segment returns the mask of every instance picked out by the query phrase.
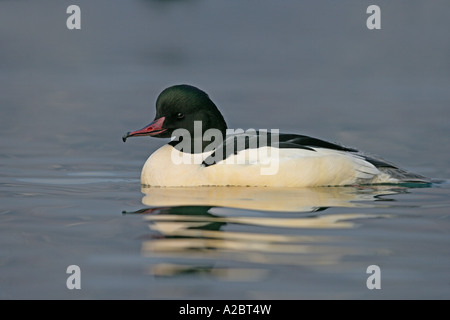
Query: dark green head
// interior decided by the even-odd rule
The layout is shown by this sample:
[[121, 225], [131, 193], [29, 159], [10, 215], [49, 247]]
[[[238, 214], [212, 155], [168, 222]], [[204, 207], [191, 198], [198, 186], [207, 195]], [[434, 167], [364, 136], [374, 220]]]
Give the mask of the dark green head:
[[184, 85], [177, 85], [167, 88], [161, 92], [156, 101], [156, 116], [152, 123], [140, 130], [129, 132], [123, 136], [123, 142], [129, 137], [147, 135], [160, 138], [170, 138], [175, 129], [186, 129], [194, 139], [194, 121], [201, 121], [202, 134], [209, 129], [219, 129], [225, 137], [227, 127], [226, 123], [222, 115], [216, 106], [205, 92], [193, 86], [182, 84]]

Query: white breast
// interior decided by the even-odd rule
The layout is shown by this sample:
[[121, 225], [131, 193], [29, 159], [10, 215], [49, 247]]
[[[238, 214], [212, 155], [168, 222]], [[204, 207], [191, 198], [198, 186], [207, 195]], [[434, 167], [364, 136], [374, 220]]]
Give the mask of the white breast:
[[[259, 153], [254, 150], [244, 150], [216, 164], [205, 167], [200, 164], [211, 152], [196, 155], [184, 154], [169, 145], [165, 145], [153, 153], [147, 160], [142, 170], [141, 177], [141, 184], [149, 186], [174, 187], [213, 186], [256, 186], [279, 187], [303, 187], [349, 185], [365, 183], [397, 182], [382, 173], [373, 165], [356, 154], [352, 153], [322, 148], [315, 148], [315, 151], [300, 149], [282, 149], [266, 147], [260, 148]], [[179, 159], [185, 159], [184, 163]]]

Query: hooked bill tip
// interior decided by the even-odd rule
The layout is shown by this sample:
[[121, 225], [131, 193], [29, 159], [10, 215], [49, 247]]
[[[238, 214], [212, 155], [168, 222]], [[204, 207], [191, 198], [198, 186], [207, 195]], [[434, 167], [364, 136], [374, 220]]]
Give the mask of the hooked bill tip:
[[123, 142], [126, 142], [127, 138], [128, 138], [129, 132], [122, 137]]

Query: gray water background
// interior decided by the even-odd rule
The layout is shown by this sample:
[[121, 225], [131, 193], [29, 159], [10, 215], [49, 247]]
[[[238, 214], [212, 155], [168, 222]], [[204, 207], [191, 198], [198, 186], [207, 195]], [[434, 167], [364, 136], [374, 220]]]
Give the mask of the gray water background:
[[[429, 298], [448, 299], [450, 295], [449, 176], [450, 108], [450, 4], [446, 1], [376, 1], [382, 10], [381, 30], [368, 30], [366, 25], [368, 1], [134, 1], [0, 1], [0, 298], [134, 299], [284, 299], [333, 298], [366, 299]], [[124, 144], [120, 137], [127, 131], [141, 128], [153, 119], [155, 98], [164, 87], [180, 83], [193, 84], [205, 90], [220, 108], [230, 128], [264, 128], [310, 135], [376, 154], [417, 173], [442, 181], [429, 188], [354, 189], [314, 191], [306, 196], [299, 189], [299, 207], [294, 213], [282, 206], [292, 200], [292, 193], [272, 192], [281, 210], [267, 211], [259, 205], [268, 195], [258, 191], [246, 195], [254, 209], [227, 206], [227, 191], [217, 191], [222, 201], [197, 201], [213, 208], [192, 206], [173, 212], [158, 211], [144, 215], [123, 213], [153, 207], [144, 201], [139, 182], [140, 169], [149, 154], [167, 141], [147, 138], [133, 139]], [[82, 290], [68, 290], [66, 267], [74, 263], [82, 269]], [[366, 267], [376, 263], [382, 270], [382, 290], [368, 290]], [[66, 29], [67, 7], [72, 3], [81, 6], [81, 30]], [[167, 190], [166, 194], [151, 193], [160, 206], [182, 205], [186, 199]], [[192, 225], [178, 225], [173, 221], [192, 211], [203, 219], [196, 226], [201, 232], [192, 234]], [[300, 226], [310, 218], [320, 222], [311, 227]], [[158, 214], [166, 225], [158, 227]], [[238, 218], [252, 218], [246, 223]]]

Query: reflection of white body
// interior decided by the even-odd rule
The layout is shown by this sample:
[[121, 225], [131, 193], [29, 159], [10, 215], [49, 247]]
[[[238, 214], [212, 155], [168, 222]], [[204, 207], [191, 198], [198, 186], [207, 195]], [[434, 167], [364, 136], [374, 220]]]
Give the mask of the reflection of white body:
[[[194, 157], [201, 155], [203, 161], [212, 152], [206, 152], [202, 154], [189, 154], [180, 152], [170, 145], [165, 145], [153, 153], [147, 160], [142, 170], [141, 181], [142, 185], [167, 187], [172, 186], [256, 186], [279, 187], [302, 187], [347, 185], [377, 183], [396, 183], [400, 181], [383, 172], [357, 154], [324, 148], [314, 148], [315, 151], [291, 148], [283, 149], [264, 147], [277, 150], [258, 153], [257, 159], [252, 159], [252, 152], [248, 149], [243, 151], [211, 166], [202, 166]], [[171, 159], [192, 157], [192, 161], [183, 161], [175, 162]], [[269, 170], [276, 167], [275, 174], [260, 174], [265, 170]], [[248, 160], [246, 164], [241, 164], [239, 158], [243, 156]], [[259, 155], [269, 155], [269, 159], [264, 159]]]
[[[307, 232], [308, 229], [346, 229], [358, 226], [360, 219], [389, 218], [386, 214], [366, 214], [356, 210], [332, 210], [331, 214], [321, 210], [330, 207], [375, 207], [388, 205], [390, 203], [376, 201], [380, 195], [396, 194], [406, 189], [398, 186], [369, 186], [365, 187], [271, 188], [245, 187], [228, 187], [166, 188], [144, 187], [140, 190], [145, 194], [142, 200], [144, 205], [152, 207], [144, 217], [153, 232], [157, 232], [158, 236], [142, 243], [142, 254], [154, 258], [159, 256], [180, 259], [193, 259], [186, 264], [172, 263], [157, 264], [150, 271], [155, 275], [169, 276], [187, 272], [210, 272], [214, 276], [235, 281], [235, 277], [258, 280], [270, 264], [281, 265], [330, 265], [334, 268], [339, 265], [348, 266], [349, 261], [356, 261], [348, 256], [380, 255], [382, 251], [377, 247], [371, 250], [350, 239], [346, 239], [342, 233]], [[264, 267], [236, 269], [230, 267], [230, 261], [248, 262], [252, 265]], [[204, 265], [207, 260], [213, 261], [211, 269], [205, 269]], [[284, 212], [319, 212], [305, 214], [283, 213]], [[221, 228], [226, 225], [239, 225], [239, 228]], [[226, 261], [226, 268], [220, 268], [220, 261]], [[196, 269], [192, 266], [199, 261], [201, 267]], [[275, 211], [276, 214], [268, 214], [261, 211]], [[228, 208], [240, 208], [234, 210]]]
[[215, 207], [220, 211], [219, 207], [228, 207], [262, 211], [310, 212], [325, 207], [368, 207], [383, 206], [383, 202], [373, 202], [381, 195], [391, 195], [402, 191], [401, 187], [395, 186], [394, 190], [392, 186], [368, 186], [364, 187], [327, 187], [305, 188], [275, 188], [253, 187], [230, 187], [226, 188], [220, 187], [172, 188], [142, 187], [141, 190], [144, 195], [142, 202], [145, 206], [156, 207], [201, 206]]

